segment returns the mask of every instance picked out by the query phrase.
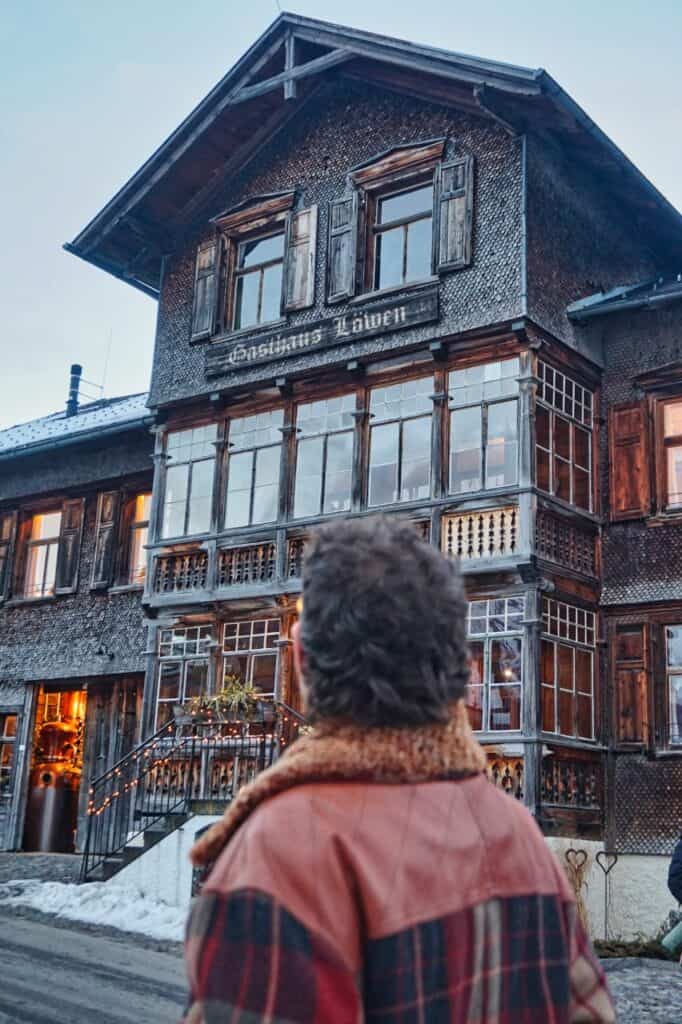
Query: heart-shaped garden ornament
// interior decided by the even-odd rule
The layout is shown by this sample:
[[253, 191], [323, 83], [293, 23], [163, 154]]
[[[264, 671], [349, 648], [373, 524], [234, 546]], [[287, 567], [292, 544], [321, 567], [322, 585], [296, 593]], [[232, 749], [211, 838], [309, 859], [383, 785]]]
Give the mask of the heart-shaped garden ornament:
[[566, 850], [564, 855], [567, 862], [572, 869], [577, 872], [584, 866], [588, 858], [587, 851], [570, 848]]
[[596, 860], [599, 866], [605, 875], [609, 874], [615, 866], [618, 860], [618, 854], [613, 852], [603, 851], [599, 851], [596, 856]]

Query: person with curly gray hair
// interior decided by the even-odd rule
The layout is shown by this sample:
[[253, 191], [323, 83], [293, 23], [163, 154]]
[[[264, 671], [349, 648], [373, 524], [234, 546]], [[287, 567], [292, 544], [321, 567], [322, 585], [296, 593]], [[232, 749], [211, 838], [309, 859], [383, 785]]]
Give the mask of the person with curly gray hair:
[[303, 576], [303, 611], [294, 633], [294, 653], [312, 732], [299, 738], [276, 763], [240, 792], [222, 819], [201, 838], [193, 850], [194, 864], [216, 863], [190, 916], [186, 949], [190, 986], [186, 1024], [220, 1024], [235, 1020], [273, 1024], [467, 1024], [614, 1022], [615, 1014], [602, 971], [581, 924], [569, 884], [527, 810], [486, 780], [486, 755], [470, 731], [464, 699], [467, 684], [466, 605], [458, 566], [420, 539], [410, 523], [379, 517], [337, 521], [318, 530], [307, 554]]

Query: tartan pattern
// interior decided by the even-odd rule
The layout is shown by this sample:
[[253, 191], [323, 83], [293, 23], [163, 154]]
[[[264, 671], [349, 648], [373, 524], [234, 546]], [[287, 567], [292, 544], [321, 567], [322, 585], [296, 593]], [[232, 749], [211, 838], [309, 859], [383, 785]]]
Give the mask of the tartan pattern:
[[397, 934], [367, 942], [364, 952], [362, 992], [339, 956], [276, 901], [260, 891], [244, 890], [226, 895], [209, 892], [199, 898], [189, 919], [187, 944], [192, 999], [184, 1024], [346, 1024], [472, 1024], [605, 1024], [616, 1021], [605, 979], [572, 905], [565, 903], [556, 895], [530, 895], [493, 899], [462, 911], [406, 928]]

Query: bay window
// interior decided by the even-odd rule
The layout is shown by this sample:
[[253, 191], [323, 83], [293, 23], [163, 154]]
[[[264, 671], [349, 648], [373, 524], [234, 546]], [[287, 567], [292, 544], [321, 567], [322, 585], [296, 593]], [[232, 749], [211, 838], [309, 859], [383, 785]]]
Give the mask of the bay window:
[[161, 630], [159, 640], [158, 682], [156, 728], [160, 728], [173, 718], [174, 708], [193, 698], [205, 695], [207, 691], [209, 656], [212, 639], [212, 626], [179, 627]]
[[298, 405], [296, 418], [297, 432], [294, 498], [294, 518], [349, 510], [351, 502], [351, 484], [353, 459], [354, 415], [356, 401], [354, 392], [346, 395]]
[[373, 506], [428, 498], [430, 494], [431, 470], [431, 434], [433, 377], [427, 377], [370, 389], [370, 428], [368, 505]]
[[244, 684], [253, 686], [262, 696], [274, 696], [276, 689], [278, 650], [278, 644], [280, 637], [280, 624], [278, 619], [259, 619], [261, 620], [229, 622], [224, 624], [223, 639], [223, 680], [225, 681], [231, 676], [236, 677]]
[[282, 443], [283, 409], [278, 409], [231, 420], [229, 425], [228, 444], [229, 453], [228, 460], [224, 527], [228, 529], [251, 525], [276, 522], [278, 515], [280, 460]]
[[667, 687], [669, 706], [669, 725], [670, 742], [674, 744], [682, 744], [682, 625], [670, 625], [665, 627], [665, 640]]
[[210, 529], [211, 520], [217, 427], [214, 423], [204, 426], [170, 432], [167, 440], [165, 486], [162, 521], [162, 538], [176, 537], [205, 533]]
[[522, 665], [524, 602], [523, 596], [471, 601], [468, 607], [467, 630], [469, 639], [470, 677], [467, 700], [469, 718], [473, 729], [484, 731], [519, 730], [521, 726], [521, 704], [523, 677]]
[[450, 459], [449, 490], [451, 494], [459, 494], [517, 484], [518, 477], [518, 393], [519, 359], [513, 358], [450, 371], [448, 379], [450, 422]]
[[541, 655], [540, 674], [543, 731], [589, 740], [595, 739], [595, 698], [594, 694], [595, 648], [595, 613], [546, 597], [543, 601], [543, 630], [541, 642]]
[[591, 392], [579, 385], [559, 371], [541, 362], [538, 368], [539, 378], [536, 409], [536, 476], [538, 488], [579, 508], [592, 511], [592, 434], [593, 396]]

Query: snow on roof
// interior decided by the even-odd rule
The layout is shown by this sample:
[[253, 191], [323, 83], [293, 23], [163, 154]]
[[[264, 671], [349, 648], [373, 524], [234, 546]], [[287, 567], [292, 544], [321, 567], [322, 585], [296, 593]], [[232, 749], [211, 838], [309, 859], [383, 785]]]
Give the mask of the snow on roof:
[[0, 431], [0, 455], [23, 452], [34, 448], [48, 446], [52, 443], [77, 442], [84, 434], [106, 433], [114, 429], [140, 422], [150, 415], [146, 405], [147, 393], [98, 400], [80, 406], [76, 415], [68, 417], [65, 410], [4, 429]]

